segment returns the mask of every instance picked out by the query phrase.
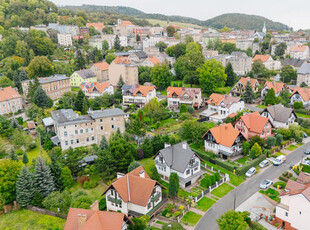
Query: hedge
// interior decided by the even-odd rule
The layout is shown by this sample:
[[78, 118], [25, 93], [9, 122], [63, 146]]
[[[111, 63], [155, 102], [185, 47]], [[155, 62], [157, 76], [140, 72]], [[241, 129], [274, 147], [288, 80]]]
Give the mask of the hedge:
[[308, 173], [310, 173], [310, 166], [308, 165], [302, 165], [302, 171]]
[[228, 162], [223, 161], [219, 159], [215, 159], [215, 161], [216, 165], [221, 166], [221, 167], [230, 171], [233, 172], [233, 170], [239, 168], [235, 165], [233, 165]]
[[256, 166], [262, 161], [266, 159], [266, 155], [263, 154], [261, 155], [257, 158], [253, 160], [239, 168], [236, 169], [236, 172], [239, 176], [245, 174], [251, 167], [255, 167]]
[[304, 109], [295, 109], [295, 112], [298, 113], [302, 114], [309, 115], [309, 114], [308, 110]]
[[279, 175], [279, 180], [281, 180], [285, 182], [288, 182], [288, 178], [287, 178], [280, 176]]
[[286, 183], [282, 181], [279, 181], [273, 184], [274, 189], [275, 188], [279, 187], [277, 186], [280, 185], [280, 189], [284, 189], [286, 187]]
[[195, 149], [193, 149], [195, 153], [196, 152], [203, 160], [209, 161], [211, 158], [209, 155], [205, 153]]

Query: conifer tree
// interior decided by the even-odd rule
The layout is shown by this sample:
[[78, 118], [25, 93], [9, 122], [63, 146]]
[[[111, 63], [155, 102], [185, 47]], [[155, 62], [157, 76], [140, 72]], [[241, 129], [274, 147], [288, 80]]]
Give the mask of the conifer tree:
[[104, 150], [108, 149], [109, 145], [107, 140], [105, 136], [103, 134], [100, 142], [99, 149]]
[[28, 164], [29, 160], [26, 152], [24, 152], [22, 161], [24, 165], [25, 163], [25, 165]]
[[49, 97], [48, 97], [46, 93], [42, 88], [40, 85], [35, 92], [33, 96], [33, 103], [37, 105], [37, 106], [42, 108], [46, 108], [50, 107]]
[[17, 71], [14, 71], [13, 78], [14, 83], [16, 87], [17, 88], [19, 93], [21, 94], [23, 93], [22, 86], [19, 74]]
[[84, 108], [85, 110], [85, 101], [87, 102], [86, 96], [85, 95], [82, 90], [79, 90], [79, 91], [74, 103], [74, 108], [77, 112], [78, 111], [82, 112], [83, 110]]
[[19, 205], [23, 206], [21, 207], [25, 207], [30, 204], [31, 204], [33, 198], [34, 192], [34, 178], [31, 172], [30, 173], [26, 166], [24, 166], [20, 172], [16, 184], [16, 199]]
[[40, 157], [39, 157], [36, 162], [35, 167], [35, 173], [34, 171], [35, 179], [35, 186], [42, 196], [45, 197], [47, 196], [54, 191], [55, 191], [55, 187], [52, 175], [51, 174], [50, 168], [46, 165], [45, 161]]
[[230, 63], [228, 63], [225, 69], [225, 72], [227, 76], [227, 79], [225, 85], [228, 86], [233, 86], [235, 83], [236, 79], [236, 75], [233, 70], [232, 64]]
[[246, 103], [253, 103], [254, 99], [254, 93], [252, 88], [251, 85], [250, 81], [248, 79], [246, 86], [245, 92], [244, 95], [244, 99]]
[[116, 35], [114, 43], [114, 49], [117, 51], [121, 51], [122, 46], [121, 48], [121, 46], [120, 39], [118, 35]]
[[22, 66], [20, 73], [19, 72], [19, 77], [22, 82], [23, 81], [28, 79], [27, 73]]
[[18, 161], [18, 157], [16, 153], [13, 148], [11, 148], [10, 155], [9, 154], [10, 159], [14, 161]]
[[57, 161], [57, 157], [55, 153], [53, 152], [50, 157], [51, 159], [51, 163], [50, 168], [51, 174], [53, 178], [54, 183], [56, 190], [62, 191], [61, 190], [63, 189], [63, 185], [61, 175], [62, 170], [58, 162]]

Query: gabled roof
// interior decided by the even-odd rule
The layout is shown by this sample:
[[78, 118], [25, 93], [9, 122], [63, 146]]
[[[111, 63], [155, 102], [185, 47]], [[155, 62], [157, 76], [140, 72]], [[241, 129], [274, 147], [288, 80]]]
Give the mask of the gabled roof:
[[[160, 150], [158, 153], [162, 155], [165, 161], [169, 167], [179, 172], [183, 173], [186, 169], [188, 165], [188, 164], [194, 155], [198, 157], [195, 152], [193, 152], [186, 141], [184, 141], [179, 143], [165, 148]], [[153, 157], [156, 158], [157, 154]]]
[[148, 55], [143, 51], [137, 51], [132, 54], [134, 54], [140, 59], [144, 59], [148, 57]]
[[123, 56], [116, 56], [116, 57], [113, 61], [113, 63], [118, 64], [129, 64], [133, 63], [128, 59], [130, 58]]
[[122, 21], [121, 24], [123, 26], [133, 26], [133, 25], [131, 21]]
[[21, 98], [21, 95], [14, 89], [10, 86], [11, 87], [1, 88], [0, 89], [0, 99], [1, 103], [3, 101], [14, 99]]
[[240, 117], [235, 123], [236, 123], [241, 119], [249, 131], [260, 134], [263, 130], [267, 122], [268, 124], [269, 120], [269, 119], [265, 117], [262, 117], [258, 112], [254, 112], [254, 113], [247, 114]]
[[251, 86], [252, 87], [254, 87], [255, 83], [256, 85], [257, 79], [249, 78], [250, 77], [244, 78], [246, 77], [241, 77], [239, 81], [245, 88], [248, 80], [249, 82], [250, 80]]
[[307, 46], [303, 45], [297, 45], [293, 46], [293, 48], [291, 50], [291, 52], [305, 52], [307, 48]]
[[297, 73], [300, 74], [309, 74], [310, 72], [310, 63], [308, 62], [303, 63], [302, 65], [299, 69]]
[[97, 89], [98, 93], [102, 94], [105, 90], [111, 86], [112, 85], [108, 82], [101, 82], [103, 83], [97, 82], [91, 83], [87, 82], [83, 82], [80, 86], [81, 91], [82, 90], [85, 88], [87, 89], [88, 93], [93, 93], [95, 89], [96, 91]]
[[106, 62], [102, 62], [98, 63], [95, 63], [94, 66], [96, 66], [99, 70], [104, 71], [108, 70], [109, 66], [110, 65]]
[[76, 72], [77, 74], [84, 79], [91, 78], [96, 76], [94, 72], [89, 69], [85, 69], [77, 71]]
[[[88, 209], [70, 208], [65, 225], [64, 230], [87, 230], [91, 229], [102, 230], [121, 230], [124, 221], [128, 223], [129, 224], [133, 224], [125, 214], [116, 212], [98, 211], [90, 210]], [[85, 223], [80, 227], [79, 226], [79, 216], [82, 216], [80, 215], [85, 215], [86, 219]]]
[[281, 82], [274, 82], [266, 81], [264, 87], [266, 87], [267, 85], [268, 89], [274, 89], [275, 93], [276, 94], [282, 91], [284, 87], [285, 84]]
[[301, 96], [304, 101], [309, 101], [310, 99], [310, 88], [295, 87], [293, 92], [291, 96], [291, 97], [296, 93], [297, 93]]
[[275, 105], [271, 106], [270, 106], [265, 109], [264, 111], [267, 111], [274, 120], [279, 122], [286, 123], [290, 117], [293, 112], [296, 117], [297, 117], [293, 109], [291, 108], [287, 108], [280, 104]]
[[285, 58], [282, 63], [283, 66], [290, 65], [298, 68], [301, 67], [304, 62], [306, 62], [306, 60], [304, 59], [299, 59]]
[[88, 28], [92, 26], [97, 30], [102, 31], [103, 27], [104, 29], [105, 27], [103, 23], [87, 23], [86, 25]]
[[257, 60], [259, 60], [263, 63], [264, 63], [269, 60], [269, 58], [272, 56], [268, 55], [255, 55], [255, 56], [252, 60], [253, 62]]
[[310, 183], [310, 174], [305, 172], [300, 172], [300, 173], [297, 179], [297, 182], [301, 183], [306, 184]]
[[168, 94], [167, 97], [172, 97], [174, 93], [180, 98], [181, 98], [186, 94], [190, 97], [188, 98], [193, 98], [195, 95], [200, 93], [201, 91], [201, 89], [199, 88], [193, 88], [177, 87], [168, 87], [167, 90]]
[[[142, 166], [141, 166], [128, 173], [122, 177], [114, 181], [111, 185], [102, 195], [103, 195], [112, 187], [115, 189], [125, 203], [129, 202], [135, 204], [142, 206], [146, 206], [148, 203], [150, 197], [156, 184], [160, 186], [165, 189], [161, 184], [154, 180], [150, 179], [149, 175], [145, 172]], [[144, 178], [140, 176], [141, 171], [144, 171]]]
[[233, 128], [232, 124], [230, 123], [226, 123], [228, 124], [223, 124], [219, 126], [216, 126], [212, 128], [207, 132], [203, 135], [205, 136], [208, 132], [211, 132], [212, 135], [218, 144], [220, 144], [230, 148], [231, 147], [232, 147], [237, 137], [239, 136], [240, 132]]
[[219, 105], [223, 100], [224, 99], [224, 95], [216, 93], [212, 93], [209, 97], [209, 100], [206, 102], [209, 104]]
[[34, 121], [28, 121], [26, 122], [27, 124], [27, 128], [30, 129], [35, 129], [36, 126]]
[[140, 92], [144, 98], [145, 97], [146, 97], [148, 93], [154, 90], [155, 88], [155, 86], [150, 86], [141, 85], [137, 86], [137, 87], [134, 93], [133, 92], [133, 96], [138, 96], [136, 95]]
[[161, 63], [159, 59], [155, 56], [151, 56], [147, 58], [150, 62], [154, 65]]

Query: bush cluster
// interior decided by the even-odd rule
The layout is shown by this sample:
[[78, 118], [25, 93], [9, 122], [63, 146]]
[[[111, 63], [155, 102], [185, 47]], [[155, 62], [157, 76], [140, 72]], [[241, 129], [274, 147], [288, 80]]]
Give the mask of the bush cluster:
[[253, 160], [248, 163], [237, 169], [236, 168], [236, 172], [238, 175], [242, 175], [246, 173], [251, 167], [255, 167], [256, 166], [262, 161], [266, 159], [266, 156], [263, 154], [261, 155], [257, 158]]

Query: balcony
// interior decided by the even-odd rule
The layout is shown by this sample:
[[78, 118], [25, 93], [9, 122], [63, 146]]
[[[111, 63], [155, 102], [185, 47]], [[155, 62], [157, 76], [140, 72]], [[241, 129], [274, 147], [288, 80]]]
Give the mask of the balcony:
[[199, 166], [199, 162], [195, 161], [197, 162], [192, 163], [194, 164], [189, 164], [189, 168], [194, 168]]
[[156, 160], [155, 161], [155, 165], [161, 166], [165, 166], [167, 165], [163, 162]]
[[156, 203], [160, 198], [161, 196], [161, 192], [157, 192], [151, 199], [151, 203], [152, 202]]
[[122, 200], [120, 199], [118, 199], [114, 197], [111, 197], [109, 194], [108, 199], [108, 201], [118, 204], [121, 204], [122, 202]]

